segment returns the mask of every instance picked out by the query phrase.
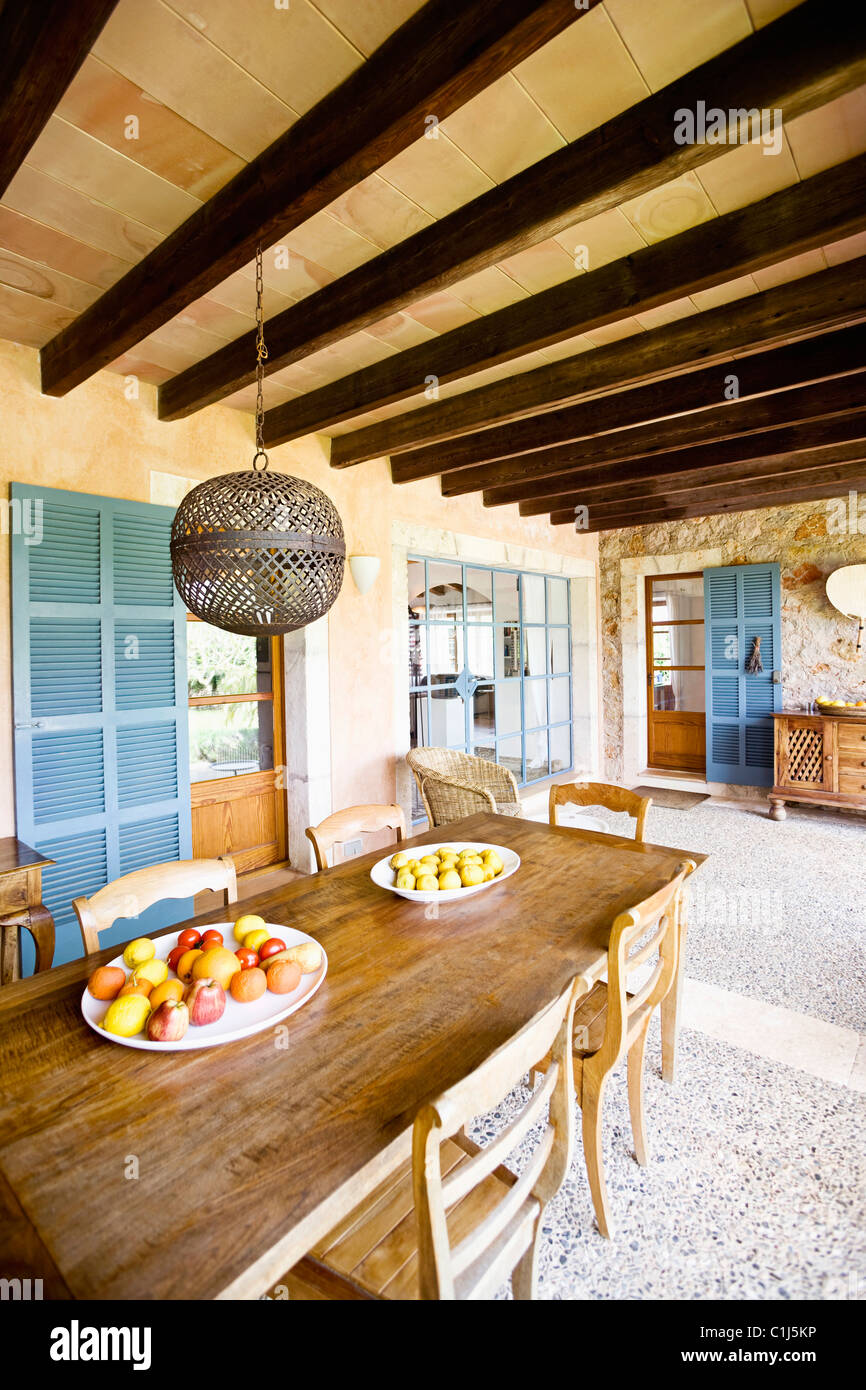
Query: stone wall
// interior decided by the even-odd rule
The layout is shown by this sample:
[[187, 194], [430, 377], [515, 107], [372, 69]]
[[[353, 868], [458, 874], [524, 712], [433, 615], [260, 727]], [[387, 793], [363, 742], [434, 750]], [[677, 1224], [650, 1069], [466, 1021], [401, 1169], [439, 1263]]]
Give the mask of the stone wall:
[[856, 655], [856, 624], [846, 620], [830, 605], [825, 592], [826, 576], [843, 564], [866, 562], [866, 499], [852, 494], [832, 500], [665, 523], [602, 534], [599, 543], [604, 705], [604, 754], [607, 776], [616, 782], [632, 772], [623, 765], [624, 717], [635, 712], [624, 709], [622, 581], [624, 560], [712, 550], [713, 558], [705, 563], [729, 565], [779, 561], [783, 589], [782, 652], [785, 707], [806, 709], [817, 694], [845, 700], [866, 699], [866, 648]]

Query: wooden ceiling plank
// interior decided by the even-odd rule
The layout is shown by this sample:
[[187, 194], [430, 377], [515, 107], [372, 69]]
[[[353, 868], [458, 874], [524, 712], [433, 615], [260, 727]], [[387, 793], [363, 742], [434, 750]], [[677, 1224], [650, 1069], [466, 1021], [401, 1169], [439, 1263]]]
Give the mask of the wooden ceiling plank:
[[[699, 99], [725, 111], [759, 106], [780, 109], [787, 121], [866, 79], [866, 26], [854, 11], [837, 25], [815, 28], [821, 0], [807, 0], [791, 14], [739, 43], [576, 142], [559, 149], [339, 279], [301, 306], [290, 308], [268, 322], [268, 370], [278, 370], [372, 323], [497, 262], [527, 289], [538, 290], [577, 274], [573, 256], [551, 238], [576, 223], [599, 215], [659, 188], [716, 157], [719, 147], [706, 142], [678, 143], [673, 111], [694, 109]], [[247, 334], [160, 391], [160, 418], [175, 419], [218, 399], [254, 379], [254, 335]], [[709, 218], [714, 212], [700, 185], [696, 185]]]
[[[581, 526], [582, 533], [616, 529], [623, 529], [665, 521], [690, 519], [695, 517], [776, 507], [813, 500], [838, 498], [847, 507], [847, 491], [862, 488], [866, 482], [866, 459], [813, 471], [811, 479], [806, 473], [794, 475], [781, 485], [771, 485], [760, 479], [755, 486], [746, 483], [733, 492], [713, 497], [703, 494], [688, 502], [682, 500], [656, 509], [638, 508], [593, 521], [590, 514], [588, 526]], [[550, 519], [553, 525], [575, 524], [574, 511], [561, 510], [552, 513]]]
[[669, 485], [673, 490], [697, 478], [703, 481], [739, 477], [742, 470], [754, 470], [765, 467], [768, 474], [790, 461], [793, 465], [803, 458], [814, 458], [819, 462], [829, 451], [838, 450], [840, 456], [851, 447], [859, 448], [861, 440], [866, 439], [866, 414], [860, 412], [730, 438], [692, 447], [660, 452], [551, 480], [550, 491], [518, 502], [521, 516], [542, 515], [554, 508], [577, 505], [590, 499], [603, 500], [607, 496], [639, 497]]
[[816, 332], [845, 324], [866, 313], [866, 258], [821, 272], [805, 279], [706, 311], [697, 318], [676, 322], [650, 331], [640, 337], [581, 354], [398, 416], [333, 438], [330, 463], [336, 467], [397, 454], [571, 403], [596, 393], [638, 384], [680, 370], [732, 359], [733, 352], [766, 347], [803, 333]]
[[866, 324], [858, 324], [737, 359], [734, 363], [715, 365], [586, 401], [421, 449], [392, 463], [392, 477], [397, 482], [412, 481], [584, 439], [669, 417], [718, 407], [735, 388], [738, 396], [728, 402], [735, 411], [742, 401], [866, 368]]
[[425, 130], [424, 118], [431, 110], [443, 118], [576, 19], [570, 0], [472, 0], [455, 7], [451, 0], [429, 0], [356, 71], [294, 124], [160, 244], [69, 329], [47, 344], [42, 354], [42, 386], [47, 394], [62, 395], [132, 346], [249, 261], [259, 243], [267, 246], [303, 223], [419, 137]]
[[769, 395], [723, 405], [694, 414], [675, 417], [495, 463], [442, 476], [441, 491], [444, 496], [460, 496], [484, 487], [484, 500], [492, 505], [547, 494], [556, 477], [658, 452], [724, 439], [858, 410], [861, 406], [866, 378], [861, 372]]
[[866, 228], [866, 208], [861, 191], [866, 180], [866, 156], [862, 156], [741, 210], [729, 213], [459, 328], [423, 346], [403, 352], [390, 361], [350, 375], [329, 386], [266, 414], [265, 443], [272, 446], [418, 393], [430, 377], [445, 383], [583, 332], [595, 326], [612, 323], [712, 284], [721, 283], [792, 254]]
[[38, 3], [8, 3], [0, 7], [0, 190], [1, 197], [24, 161], [115, 7], [114, 0], [39, 0]]

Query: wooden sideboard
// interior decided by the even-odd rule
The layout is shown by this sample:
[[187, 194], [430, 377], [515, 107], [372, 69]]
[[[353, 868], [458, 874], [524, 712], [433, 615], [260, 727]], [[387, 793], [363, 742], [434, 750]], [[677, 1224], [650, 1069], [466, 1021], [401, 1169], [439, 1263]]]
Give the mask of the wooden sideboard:
[[20, 977], [20, 928], [27, 929], [33, 940], [36, 954], [35, 972], [51, 968], [55, 945], [55, 931], [53, 917], [42, 904], [41, 871], [55, 862], [14, 837], [2, 837], [0, 841], [0, 984], [12, 983]]
[[866, 709], [861, 718], [787, 711], [774, 714], [775, 732], [774, 786], [769, 794], [771, 819], [782, 820], [786, 817], [785, 802], [789, 801], [828, 806], [837, 806], [866, 811]]

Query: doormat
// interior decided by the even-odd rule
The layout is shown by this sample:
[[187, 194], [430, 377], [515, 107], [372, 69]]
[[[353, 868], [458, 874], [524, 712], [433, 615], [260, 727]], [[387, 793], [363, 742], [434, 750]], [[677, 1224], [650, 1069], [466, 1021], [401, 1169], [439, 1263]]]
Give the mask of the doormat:
[[709, 794], [700, 794], [674, 789], [642, 785], [633, 789], [637, 794], [644, 797], [652, 797], [654, 805], [669, 809], [678, 809], [687, 810], [709, 799]]

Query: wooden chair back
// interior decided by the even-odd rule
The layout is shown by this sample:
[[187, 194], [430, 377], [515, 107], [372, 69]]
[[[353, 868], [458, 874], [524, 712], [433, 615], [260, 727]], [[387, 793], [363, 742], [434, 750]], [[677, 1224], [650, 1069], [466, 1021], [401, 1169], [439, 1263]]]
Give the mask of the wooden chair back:
[[72, 902], [79, 921], [86, 955], [100, 950], [99, 933], [107, 929], [118, 919], [135, 918], [157, 902], [172, 898], [186, 898], [205, 891], [223, 891], [226, 905], [237, 902], [237, 886], [235, 866], [231, 857], [227, 855], [220, 858], [177, 861], [145, 867], [123, 876], [100, 889], [89, 898], [79, 897]]
[[[573, 1138], [573, 1087], [572, 1024], [576, 994], [586, 992], [588, 981], [574, 982], [476, 1070], [419, 1112], [413, 1129], [413, 1183], [419, 1242], [419, 1292], [422, 1299], [488, 1298], [507, 1280], [523, 1257], [533, 1264], [541, 1211], [562, 1184], [571, 1162]], [[468, 1121], [499, 1104], [546, 1053], [551, 1061], [542, 1084], [493, 1142], [482, 1148], [470, 1144], [462, 1130]], [[446, 1213], [493, 1173], [506, 1182], [505, 1195], [455, 1247], [450, 1240]], [[519, 1178], [500, 1165], [543, 1115], [549, 1109], [548, 1121], [540, 1141]], [[440, 1154], [441, 1144], [452, 1138], [474, 1156], [443, 1178]], [[515, 1297], [530, 1297], [534, 1276], [527, 1277], [519, 1289], [515, 1278]]]
[[331, 815], [316, 826], [306, 828], [306, 834], [312, 843], [318, 871], [328, 868], [327, 855], [334, 845], [348, 842], [364, 835], [389, 829], [394, 831], [397, 843], [406, 838], [406, 826], [404, 814], [399, 805], [368, 804], [351, 807]]
[[557, 806], [569, 804], [587, 806], [598, 805], [616, 813], [626, 813], [635, 820], [635, 840], [642, 843], [644, 839], [647, 814], [652, 803], [652, 798], [645, 798], [632, 791], [615, 785], [590, 782], [555, 785], [551, 787], [549, 799], [549, 823], [553, 826], [557, 825]]
[[[592, 1059], [592, 1069], [604, 1075], [616, 1064], [643, 1023], [670, 990], [677, 972], [679, 944], [679, 916], [684, 879], [697, 867], [692, 860], [680, 864], [671, 881], [654, 894], [617, 917], [612, 927], [608, 951], [607, 1018], [602, 1046]], [[657, 951], [657, 958], [646, 981], [633, 993], [628, 992], [629, 976], [647, 963]]]

